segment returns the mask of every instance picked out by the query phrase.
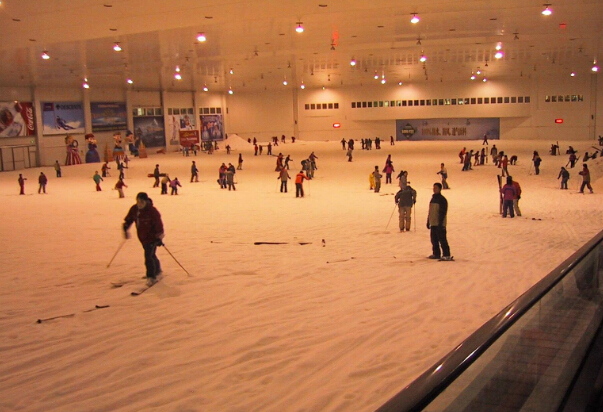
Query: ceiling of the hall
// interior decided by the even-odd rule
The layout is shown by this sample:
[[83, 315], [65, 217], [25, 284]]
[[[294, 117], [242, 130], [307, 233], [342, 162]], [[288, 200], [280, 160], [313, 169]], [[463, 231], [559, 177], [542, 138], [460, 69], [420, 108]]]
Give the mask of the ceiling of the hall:
[[[421, 2], [386, 0], [254, 0], [3, 0], [0, 9], [0, 86], [39, 86], [68, 87], [79, 86], [86, 75], [92, 87], [113, 87], [146, 90], [201, 90], [205, 84], [215, 92], [229, 89], [268, 90], [282, 88], [285, 78], [293, 88], [303, 82], [309, 87], [372, 84], [375, 73], [389, 82], [431, 82], [466, 80], [479, 67], [489, 79], [505, 79], [575, 72], [581, 76], [591, 75], [590, 68], [602, 46], [603, 0], [561, 0], [552, 2], [553, 15], [542, 16], [543, 2], [529, 0], [425, 0]], [[504, 57], [498, 60], [493, 57], [497, 42], [502, 42]], [[174, 80], [175, 65], [181, 66], [182, 81]], [[207, 37], [206, 43], [197, 43], [196, 34], [203, 31]], [[417, 13], [422, 20], [417, 24], [410, 24], [411, 13]], [[305, 30], [301, 35], [295, 31], [297, 22], [302, 22]], [[51, 55], [50, 61], [39, 57], [45, 49]], [[118, 41], [124, 50], [116, 52], [111, 48]], [[424, 64], [418, 60], [423, 52], [428, 59]], [[354, 68], [349, 64], [352, 57], [358, 62]], [[126, 78], [132, 78], [134, 85], [126, 85]]]

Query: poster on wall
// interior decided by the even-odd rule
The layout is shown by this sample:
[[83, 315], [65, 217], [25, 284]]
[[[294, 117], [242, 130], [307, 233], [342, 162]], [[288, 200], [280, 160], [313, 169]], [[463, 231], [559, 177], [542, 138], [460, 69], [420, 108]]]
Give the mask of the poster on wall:
[[485, 134], [489, 140], [496, 140], [500, 138], [500, 118], [452, 118], [448, 119], [400, 119], [396, 120], [396, 140], [400, 141], [437, 140], [482, 140]]
[[198, 130], [182, 130], [180, 131], [179, 132], [179, 140], [180, 138], [179, 144], [184, 147], [191, 147], [191, 145], [200, 143], [199, 132]]
[[80, 102], [42, 102], [43, 134], [48, 135], [85, 133], [85, 126], [83, 104]]
[[33, 114], [33, 106], [32, 102], [0, 102], [0, 137], [30, 136], [35, 135], [35, 124]]
[[141, 139], [146, 147], [161, 147], [166, 146], [166, 142], [164, 128], [164, 120], [163, 116], [146, 116], [144, 117], [134, 117], [133, 119], [134, 131], [135, 137]]
[[127, 129], [127, 114], [126, 103], [110, 102], [94, 102], [90, 104], [92, 124], [92, 131], [95, 132], [122, 130]]
[[194, 111], [194, 108], [168, 108], [167, 125], [168, 136], [169, 136], [171, 145], [176, 145], [180, 144], [179, 139], [179, 132], [187, 130], [196, 130]]
[[223, 124], [222, 115], [200, 115], [201, 137], [202, 141], [221, 141], [224, 139]]

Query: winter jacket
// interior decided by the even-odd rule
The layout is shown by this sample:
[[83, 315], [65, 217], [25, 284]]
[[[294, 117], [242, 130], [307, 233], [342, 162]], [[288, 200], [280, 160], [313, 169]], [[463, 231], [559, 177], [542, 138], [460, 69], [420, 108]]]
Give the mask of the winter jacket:
[[433, 227], [436, 226], [440, 226], [445, 227], [447, 222], [447, 211], [448, 205], [447, 201], [445, 197], [440, 193], [433, 195], [429, 205], [428, 220], [429, 225]]
[[512, 184], [515, 189], [515, 195], [514, 200], [516, 199], [519, 200], [522, 192], [521, 188], [518, 182], [514, 181], [513, 180]]
[[377, 183], [380, 183], [382, 175], [376, 170], [374, 172], [373, 170], [373, 175], [375, 179], [376, 184]]
[[409, 186], [406, 187], [406, 188], [399, 191], [395, 196], [395, 203], [400, 207], [412, 207], [416, 202], [416, 191]]
[[288, 173], [287, 169], [283, 168], [284, 169], [281, 169], [279, 178], [283, 181], [290, 179], [290, 177]]
[[583, 176], [583, 182], [590, 182], [590, 171], [587, 169], [583, 169], [580, 173], [579, 171], [579, 175]]
[[98, 174], [96, 174], [93, 176], [93, 180], [94, 180], [96, 184], [98, 184], [102, 181], [103, 181], [102, 177]]
[[175, 179], [170, 182], [170, 187], [175, 188], [179, 186], [181, 187], [181, 185], [179, 181], [180, 180]]
[[516, 192], [515, 187], [511, 184], [505, 184], [500, 190], [500, 192], [503, 196], [503, 200], [512, 200], [517, 197], [516, 196]]
[[383, 170], [386, 174], [390, 174], [394, 172], [394, 169], [392, 164], [390, 163], [388, 163]]
[[302, 184], [304, 179], [306, 179], [307, 181], [308, 177], [302, 172], [301, 172], [296, 175], [295, 182], [297, 184]]
[[568, 171], [567, 170], [563, 170], [559, 172], [558, 179], [561, 178], [565, 180], [569, 179], [570, 177], [570, 175]]
[[137, 205], [133, 205], [125, 218], [124, 229], [126, 230], [130, 227], [132, 223], [136, 224], [138, 238], [143, 245], [150, 244], [159, 240], [163, 237], [163, 226], [160, 214], [149, 200], [143, 209], [139, 209]]
[[38, 181], [39, 179], [39, 184], [43, 185], [47, 184], [47, 180], [48, 181], [46, 176], [44, 175], [40, 175]]

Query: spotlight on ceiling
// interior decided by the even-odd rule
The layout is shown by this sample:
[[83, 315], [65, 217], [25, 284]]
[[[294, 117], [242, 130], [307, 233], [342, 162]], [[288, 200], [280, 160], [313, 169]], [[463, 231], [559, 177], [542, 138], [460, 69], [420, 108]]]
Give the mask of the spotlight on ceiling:
[[420, 56], [419, 61], [423, 63], [426, 62], [427, 58], [422, 52], [421, 58]]
[[597, 64], [595, 60], [594, 64], [591, 69], [592, 72], [597, 73], [599, 69], [599, 66], [598, 68]]
[[487, 82], [487, 78], [485, 76], [483, 79], [483, 82]]
[[120, 42], [116, 42], [113, 47], [113, 50], [117, 52], [123, 51], [122, 50], [122, 49], [119, 43]]
[[232, 94], [233, 96], [234, 92], [230, 86], [228, 92], [231, 96]]
[[386, 83], [386, 79], [384, 78], [381, 79], [381, 84], [385, 84]]
[[481, 74], [481, 70], [478, 68], [476, 72], [477, 75], [480, 75]]
[[178, 65], [175, 67], [175, 72], [179, 73], [181, 69], [180, 68]]
[[571, 72], [570, 75], [571, 77], [575, 77], [576, 75], [576, 73], [575, 72]]
[[288, 83], [286, 79], [283, 80], [283, 85], [286, 86], [288, 85]]
[[495, 48], [498, 52], [499, 51], [502, 49], [502, 43], [500, 42], [498, 42]]
[[300, 87], [302, 90], [305, 89], [305, 84], [304, 86], [303, 80], [300, 86]]
[[182, 78], [181, 74], [177, 72], [177, 73], [174, 74], [174, 78], [177, 80], [181, 80]]
[[51, 59], [50, 58], [50, 57], [47, 51], [45, 49], [41, 55], [41, 58], [45, 60]]
[[355, 59], [353, 57], [350, 62], [351, 67], [352, 66], [356, 66], [356, 62], [357, 63]]
[[550, 16], [552, 13], [552, 11], [549, 6], [551, 6], [551, 4], [547, 3], [544, 4], [545, 9], [541, 12], [543, 14], [541, 15]]
[[207, 86], [205, 85], [204, 84], [203, 90], [204, 92], [208, 92], [209, 90]]
[[297, 26], [295, 30], [298, 33], [302, 33], [304, 32], [304, 28], [302, 24], [304, 23], [300, 22], [296, 22]]
[[501, 51], [499, 51], [495, 53], [494, 57], [497, 59], [501, 59], [503, 56], [503, 52]]
[[398, 84], [400, 86], [402, 86], [403, 82], [401, 81], [399, 81]]
[[205, 33], [201, 32], [199, 34], [198, 32], [197, 38], [196, 36], [198, 42], [205, 42], [207, 39]]
[[374, 79], [377, 80], [379, 79], [379, 77], [376, 71], [375, 70]]
[[83, 84], [82, 82], [82, 87], [86, 89], [89, 89], [90, 87], [89, 82], [88, 84], [88, 80], [89, 79], [85, 78]]
[[412, 13], [412, 17], [413, 16], [410, 21], [413, 24], [417, 24], [420, 20], [420, 19], [417, 15], [417, 13]]
[[129, 78], [125, 81], [129, 84], [133, 84], [133, 80], [130, 78]]
[[229, 74], [233, 75], [234, 74], [234, 70], [232, 68], [229, 70]]
[[470, 78], [470, 80], [475, 80], [476, 78], [476, 77], [473, 73]]

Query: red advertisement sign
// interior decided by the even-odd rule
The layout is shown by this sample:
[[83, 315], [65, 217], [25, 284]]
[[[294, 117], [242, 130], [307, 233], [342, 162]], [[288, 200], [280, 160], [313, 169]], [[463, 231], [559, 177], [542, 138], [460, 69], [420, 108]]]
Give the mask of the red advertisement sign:
[[184, 147], [189, 147], [193, 144], [199, 144], [200, 140], [200, 135], [198, 130], [180, 130], [179, 133], [180, 145]]
[[0, 137], [32, 136], [36, 134], [33, 112], [33, 106], [32, 102], [19, 102], [13, 101], [11, 102], [0, 102]]

